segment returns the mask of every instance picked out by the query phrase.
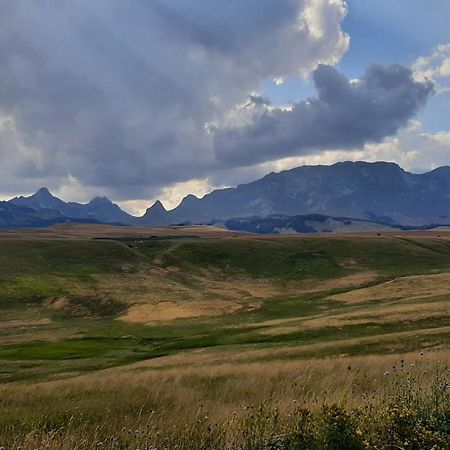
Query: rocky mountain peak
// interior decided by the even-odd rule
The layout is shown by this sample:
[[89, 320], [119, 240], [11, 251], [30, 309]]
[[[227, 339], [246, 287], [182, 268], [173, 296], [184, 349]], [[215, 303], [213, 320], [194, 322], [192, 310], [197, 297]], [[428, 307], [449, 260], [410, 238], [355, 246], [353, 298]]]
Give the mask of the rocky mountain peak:
[[42, 187], [34, 194], [33, 194], [34, 196], [42, 198], [54, 198], [54, 197], [51, 193], [47, 187]]

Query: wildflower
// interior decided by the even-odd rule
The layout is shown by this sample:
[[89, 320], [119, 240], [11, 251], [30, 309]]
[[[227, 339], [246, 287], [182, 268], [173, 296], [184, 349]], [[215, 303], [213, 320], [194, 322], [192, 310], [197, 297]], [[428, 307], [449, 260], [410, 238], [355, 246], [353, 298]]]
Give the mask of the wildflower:
[[388, 376], [390, 373], [391, 372], [387, 371], [384, 373], [384, 376]]

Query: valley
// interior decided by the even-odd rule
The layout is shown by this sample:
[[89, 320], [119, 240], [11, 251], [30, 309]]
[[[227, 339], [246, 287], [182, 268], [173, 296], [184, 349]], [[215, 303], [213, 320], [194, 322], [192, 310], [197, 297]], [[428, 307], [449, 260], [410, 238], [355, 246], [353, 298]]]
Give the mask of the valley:
[[[292, 407], [293, 382], [306, 392], [304, 407], [315, 409], [314, 397], [352, 407], [360, 405], [360, 395], [373, 395], [373, 404], [386, 402], [385, 394], [375, 394], [379, 382], [390, 393], [393, 381], [382, 374], [395, 368], [406, 379], [405, 360], [440, 377], [448, 376], [450, 337], [450, 235], [444, 232], [398, 232], [394, 235], [374, 233], [348, 235], [266, 236], [234, 233], [208, 227], [172, 228], [134, 229], [94, 225], [57, 225], [30, 237], [25, 229], [0, 238], [0, 437], [10, 446], [25, 442], [39, 446], [54, 433], [61, 448], [92, 448], [108, 434], [129, 443], [109, 448], [127, 448], [142, 441], [140, 436], [127, 437], [119, 429], [130, 427], [129, 422], [144, 420], [138, 411], [159, 410], [164, 416], [157, 429], [167, 439], [174, 439], [169, 427], [184, 419], [188, 427], [194, 426], [182, 410], [207, 407], [218, 422], [246, 403], [280, 408], [283, 414]], [[256, 391], [251, 389], [252, 374], [258, 374]], [[50, 404], [48, 412], [37, 406], [41, 401]], [[107, 411], [104, 419], [97, 415], [99, 407]], [[152, 435], [159, 448], [165, 448], [163, 442]], [[214, 403], [215, 394], [220, 393], [221, 403]], [[178, 407], [171, 406], [178, 391]], [[102, 393], [91, 398], [92, 389]], [[222, 423], [222, 432], [232, 432]], [[74, 444], [77, 435], [83, 444]], [[355, 387], [364, 380], [365, 388]]]

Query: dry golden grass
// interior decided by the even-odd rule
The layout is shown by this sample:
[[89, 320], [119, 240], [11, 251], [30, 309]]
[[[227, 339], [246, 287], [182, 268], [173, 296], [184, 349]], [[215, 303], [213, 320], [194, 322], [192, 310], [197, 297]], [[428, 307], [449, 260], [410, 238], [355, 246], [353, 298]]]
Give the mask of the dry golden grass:
[[149, 325], [156, 322], [163, 321], [169, 321], [182, 318], [203, 317], [211, 317], [234, 313], [242, 309], [243, 305], [230, 301], [217, 300], [213, 301], [195, 301], [178, 303], [165, 301], [155, 304], [135, 304], [128, 308], [125, 314], [121, 315], [118, 319], [125, 322], [134, 323], [141, 323]]
[[180, 271], [170, 271], [156, 267], [149, 271], [145, 271], [134, 274], [118, 275], [111, 276], [103, 275], [94, 277], [96, 281], [95, 290], [101, 295], [111, 295], [118, 300], [125, 303], [134, 302], [156, 304], [163, 301], [177, 302], [192, 301], [202, 301], [206, 299], [229, 300], [238, 300], [245, 303], [253, 299], [264, 298], [296, 291], [287, 289], [275, 282], [254, 279], [242, 276], [236, 276], [231, 279], [219, 275], [209, 274], [200, 275], [184, 273]]
[[282, 284], [276, 281], [255, 279], [237, 275], [230, 278], [213, 271], [200, 271], [200, 274], [184, 273], [178, 269], [155, 267], [149, 271], [121, 276], [97, 276], [96, 292], [102, 295], [108, 295], [124, 303], [134, 302], [119, 319], [131, 323], [149, 323], [195, 317], [211, 317], [226, 314], [232, 314], [243, 309], [254, 309], [259, 307], [258, 300], [278, 296], [317, 292], [337, 288], [348, 288], [362, 285], [374, 280], [378, 276], [373, 272], [363, 272], [323, 282], [315, 280], [303, 280]]
[[438, 274], [402, 277], [381, 284], [331, 296], [330, 299], [353, 303], [372, 301], [389, 300], [402, 299], [406, 298], [410, 299], [432, 297], [450, 294], [450, 273], [440, 273]]
[[[332, 288], [347, 288], [352, 290], [328, 298], [357, 304], [373, 300], [389, 302], [354, 311], [334, 314], [328, 312], [303, 318], [278, 319], [248, 324], [250, 328], [262, 328], [261, 334], [270, 336], [288, 334], [299, 331], [368, 323], [391, 323], [412, 320], [430, 319], [448, 316], [448, 301], [400, 304], [398, 300], [441, 295], [450, 291], [450, 274], [446, 273], [402, 278], [361, 289], [351, 289], [378, 278], [375, 272], [359, 272], [342, 278], [323, 281], [304, 280], [281, 284], [276, 281], [254, 279], [242, 276], [235, 276], [231, 279], [213, 271], [198, 274], [184, 273], [179, 270], [169, 270], [156, 267], [150, 271], [123, 274], [94, 276], [95, 286], [93, 290], [85, 285], [72, 283], [70, 289], [73, 295], [86, 296], [95, 293], [98, 297], [111, 298], [129, 307], [118, 319], [126, 322], [149, 324], [183, 318], [210, 317], [235, 313], [242, 310], [254, 310], [260, 306], [260, 300], [277, 296], [326, 291]], [[35, 327], [51, 323], [49, 318], [40, 318], [29, 322], [14, 321], [0, 322], [0, 330], [14, 326], [18, 328]], [[71, 311], [66, 297], [48, 298], [44, 305], [50, 311]], [[19, 338], [22, 343], [27, 335], [34, 340], [32, 330]], [[164, 270], [164, 276], [159, 275], [156, 270]], [[14, 341], [10, 335], [7, 342]], [[44, 333], [40, 338], [46, 338]]]
[[[164, 369], [155, 363], [154, 367], [147, 366], [112, 369], [75, 378], [28, 385], [0, 386], [0, 401], [3, 406], [0, 419], [4, 421], [6, 412], [10, 425], [9, 432], [1, 437], [3, 443], [12, 448], [19, 446], [26, 448], [55, 448], [68, 450], [104, 447], [109, 448], [137, 448], [143, 444], [171, 450], [176, 445], [188, 449], [225, 448], [224, 442], [240, 443], [241, 448], [271, 448], [269, 447], [245, 447], [245, 433], [252, 431], [248, 427], [256, 426], [261, 440], [268, 433], [276, 433], [277, 429], [286, 429], [294, 412], [305, 409], [320, 412], [324, 404], [338, 404], [345, 409], [383, 410], [390, 400], [402, 393], [417, 396], [418, 400], [431, 396], [435, 387], [429, 382], [435, 377], [445, 378], [450, 366], [449, 352], [414, 353], [386, 356], [347, 357], [304, 361], [277, 361], [250, 363], [217, 362], [213, 352], [196, 352], [190, 362], [181, 355], [173, 358], [172, 367]], [[212, 434], [217, 441], [205, 441], [215, 428], [221, 430], [220, 435]], [[260, 429], [260, 419], [271, 426]]]
[[[393, 355], [378, 355], [307, 360], [285, 360], [246, 362], [242, 355], [229, 353], [230, 361], [226, 362], [223, 357], [228, 353], [216, 355], [214, 351], [195, 351], [190, 354], [180, 355], [151, 363], [139, 363], [125, 367], [114, 368], [69, 379], [44, 382], [30, 385], [0, 385], [0, 395], [16, 395], [18, 402], [21, 398], [46, 397], [64, 398], [69, 394], [78, 393], [81, 403], [86, 392], [99, 392], [92, 401], [102, 404], [110, 400], [100, 394], [114, 392], [116, 396], [125, 399], [136, 391], [146, 391], [150, 396], [173, 397], [180, 405], [180, 410], [186, 407], [192, 397], [196, 397], [198, 405], [203, 401], [212, 402], [220, 415], [224, 403], [235, 407], [250, 403], [255, 404], [271, 397], [287, 400], [300, 399], [313, 408], [317, 394], [327, 393], [329, 402], [345, 402], [351, 407], [359, 405], [361, 401], [360, 393], [371, 394], [379, 393], [381, 388], [392, 388], [391, 381], [385, 373], [405, 372], [422, 376], [423, 371], [446, 370], [450, 367], [450, 353], [446, 351], [419, 352]], [[210, 380], [224, 380], [224, 384], [210, 385]], [[174, 389], [184, 391], [184, 395], [174, 395]], [[139, 405], [143, 399], [138, 396], [133, 400]], [[309, 391], [310, 396], [299, 395]], [[155, 405], [165, 403], [157, 400]], [[239, 382], [235, 383], [236, 376]]]
[[[376, 280], [379, 276], [376, 272], [372, 271], [364, 271], [363, 271], [342, 277], [334, 279], [322, 281], [320, 284], [316, 282], [313, 284], [311, 291], [322, 291], [340, 288], [351, 287], [358, 287], [372, 282]], [[356, 268], [353, 265], [352, 268]]]
[[31, 328], [38, 327], [50, 324], [51, 320], [48, 318], [41, 318], [43, 319], [31, 320], [14, 320], [0, 321], [0, 331], [22, 328]]
[[178, 268], [154, 267], [149, 271], [119, 276], [108, 276], [104, 275], [96, 277], [96, 292], [103, 297], [108, 295], [125, 304], [133, 302], [127, 311], [119, 319], [134, 323], [148, 323], [194, 317], [209, 317], [226, 314], [232, 314], [240, 310], [258, 308], [259, 300], [286, 295], [296, 295], [331, 290], [329, 289], [358, 287], [376, 279], [378, 274], [371, 272], [362, 272], [331, 280], [322, 281], [306, 279], [287, 283], [280, 283], [276, 280], [260, 279], [236, 275], [231, 278], [213, 270], [184, 273]]
[[175, 226], [153, 227], [126, 227], [102, 224], [82, 224], [73, 223], [69, 224], [61, 224], [43, 228], [0, 230], [0, 239], [25, 239], [29, 240], [40, 239], [89, 239], [98, 237], [101, 238], [135, 237], [160, 236], [183, 236], [210, 237], [217, 238], [244, 235], [248, 235], [247, 233], [239, 232], [233, 232], [220, 228], [212, 226], [193, 226], [179, 227]]
[[276, 320], [251, 324], [253, 328], [266, 327], [259, 332], [264, 335], [277, 335], [288, 334], [300, 331], [309, 330], [319, 330], [325, 327], [342, 327], [350, 325], [379, 324], [379, 325], [392, 324], [398, 324], [399, 330], [401, 329], [401, 324], [407, 322], [417, 322], [425, 320], [432, 321], [436, 319], [442, 319], [450, 317], [450, 313], [448, 301], [444, 300], [417, 304], [413, 303], [399, 304], [397, 303], [374, 307], [373, 305], [365, 307], [364, 309], [352, 312], [342, 312], [339, 314], [324, 314], [310, 317], [303, 319], [292, 319]]
[[[41, 239], [89, 239], [97, 237], [108, 237], [112, 238], [131, 237], [166, 236], [194, 236], [210, 238], [239, 237], [262, 239], [271, 239], [273, 236], [255, 235], [243, 232], [229, 231], [222, 228], [211, 226], [185, 226], [181, 227], [175, 226], [153, 227], [125, 227], [102, 224], [79, 224], [74, 223], [56, 225], [45, 228], [18, 229], [0, 230], [0, 239], [24, 239], [28, 240]], [[440, 228], [431, 230], [415, 231], [387, 230], [361, 231], [342, 233], [324, 233], [300, 234], [301, 238], [314, 238], [318, 237], [330, 239], [340, 239], [344, 236], [348, 238], [357, 237], [367, 237], [371, 238], [386, 237], [437, 238], [450, 239], [450, 228]], [[290, 239], [296, 235], [290, 234], [278, 237]]]
[[[250, 345], [244, 345], [234, 349], [226, 347], [215, 349], [198, 349], [158, 358], [139, 362], [120, 368], [109, 369], [113, 371], [127, 371], [131, 370], [180, 368], [193, 367], [210, 367], [220, 366], [224, 363], [240, 367], [244, 364], [263, 363], [270, 367], [286, 364], [293, 360], [301, 359], [300, 364], [312, 363], [321, 359], [315, 356], [329, 353], [333, 356], [328, 359], [323, 359], [325, 365], [328, 361], [339, 361], [349, 357], [355, 348], [369, 347], [374, 344], [383, 344], [391, 347], [391, 355], [375, 355], [356, 357], [362, 360], [375, 361], [380, 361], [386, 358], [398, 358], [401, 353], [397, 347], [401, 347], [402, 340], [420, 337], [426, 337], [428, 341], [427, 345], [421, 345], [420, 348], [428, 348], [428, 355], [444, 355], [443, 360], [448, 360], [450, 356], [447, 348], [435, 343], [433, 336], [450, 333], [450, 326], [443, 326], [430, 329], [417, 330], [378, 334], [373, 336], [360, 337], [308, 344], [254, 348]], [[417, 350], [416, 356], [421, 352]]]

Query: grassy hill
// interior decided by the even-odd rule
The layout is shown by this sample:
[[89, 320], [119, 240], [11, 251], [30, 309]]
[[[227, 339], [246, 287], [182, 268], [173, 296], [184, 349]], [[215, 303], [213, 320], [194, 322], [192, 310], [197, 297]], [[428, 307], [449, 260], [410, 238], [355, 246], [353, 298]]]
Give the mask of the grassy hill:
[[[273, 409], [273, 395], [278, 395], [277, 408], [287, 412], [287, 403], [302, 396], [287, 385], [295, 383], [308, 393], [305, 407], [312, 408], [314, 396], [327, 391], [328, 398], [339, 399], [345, 391], [347, 406], [361, 405], [360, 395], [378, 391], [376, 380], [391, 394], [395, 384], [382, 375], [407, 364], [424, 365], [433, 373], [445, 375], [450, 359], [450, 239], [409, 235], [390, 236], [262, 237], [258, 236], [202, 237], [191, 235], [120, 237], [104, 239], [4, 239], [0, 243], [0, 445], [23, 442], [24, 436], [37, 427], [40, 437], [30, 443], [40, 446], [56, 430], [65, 429], [66, 448], [95, 448], [95, 430], [101, 422], [105, 434], [121, 434], [114, 426], [141, 420], [139, 410], [161, 409], [167, 419], [157, 427], [166, 436], [172, 435], [169, 428], [182, 418], [191, 423], [180, 409], [207, 403], [217, 419], [230, 416], [243, 403], [268, 402]], [[111, 448], [125, 448], [142, 442], [136, 438]], [[52, 404], [46, 413], [34, 408], [43, 401]], [[84, 434], [90, 443], [75, 445], [73, 439]], [[102, 408], [110, 421], [99, 419]], [[252, 392], [252, 381], [258, 385], [258, 393]], [[335, 370], [336, 382], [326, 374]], [[186, 448], [213, 448], [206, 445], [192, 446]], [[402, 379], [406, 384], [406, 371], [401, 371]], [[284, 447], [248, 447], [243, 448], [288, 448]]]

